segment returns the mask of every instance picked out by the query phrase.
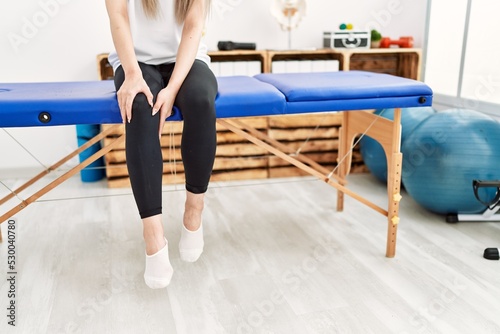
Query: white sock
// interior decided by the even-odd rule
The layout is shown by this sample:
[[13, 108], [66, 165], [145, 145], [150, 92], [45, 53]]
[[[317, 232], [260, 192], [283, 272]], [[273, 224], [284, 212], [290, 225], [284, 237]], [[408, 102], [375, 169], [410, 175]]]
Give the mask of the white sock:
[[173, 273], [173, 269], [170, 263], [169, 259], [168, 246], [168, 242], [165, 238], [166, 245], [159, 251], [152, 255], [146, 255], [146, 263], [144, 277], [145, 282], [150, 288], [154, 289], [158, 289], [166, 287], [170, 283]]
[[203, 227], [201, 223], [200, 227], [195, 231], [190, 231], [182, 224], [181, 238], [179, 244], [180, 257], [183, 261], [190, 262], [194, 262], [198, 260], [203, 251], [204, 244], [203, 233]]

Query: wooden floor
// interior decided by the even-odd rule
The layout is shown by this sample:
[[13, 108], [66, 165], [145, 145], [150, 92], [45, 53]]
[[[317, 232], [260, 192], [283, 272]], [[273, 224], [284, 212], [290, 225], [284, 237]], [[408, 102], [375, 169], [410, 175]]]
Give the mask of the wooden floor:
[[[104, 182], [82, 183], [76, 176], [17, 215], [17, 245], [16, 328], [7, 325], [8, 285], [5, 279], [7, 270], [7, 243], [0, 244], [0, 333], [174, 333], [185, 334], [222, 333], [399, 333], [500, 333], [500, 262], [482, 258], [485, 247], [500, 247], [500, 223], [469, 223], [447, 224], [442, 217], [427, 212], [406, 195], [402, 200], [396, 258], [385, 258], [386, 221], [383, 216], [346, 196], [345, 212], [335, 212], [335, 189], [311, 178], [275, 179], [267, 181], [214, 183], [209, 191], [204, 216], [206, 249], [200, 260], [193, 264], [180, 261], [177, 246], [179, 240], [184, 194], [181, 186], [164, 188], [164, 220], [174, 273], [170, 287], [162, 290], [150, 290], [143, 282], [144, 248], [140, 221], [129, 189], [107, 189]], [[349, 176], [350, 186], [381, 205], [385, 203], [385, 188], [368, 174]], [[7, 180], [9, 188], [19, 184], [21, 180]], [[6, 237], [6, 224], [2, 224], [2, 231]]]

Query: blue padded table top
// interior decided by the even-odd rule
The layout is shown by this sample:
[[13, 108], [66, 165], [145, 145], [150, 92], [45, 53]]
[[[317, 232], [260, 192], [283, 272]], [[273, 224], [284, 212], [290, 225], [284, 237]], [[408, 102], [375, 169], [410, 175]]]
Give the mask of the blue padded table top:
[[[92, 124], [121, 123], [121, 118], [117, 102], [115, 89], [113, 81], [90, 81], [86, 82], [65, 82], [43, 83], [24, 83], [0, 84], [0, 127], [17, 127], [78, 124]], [[50, 113], [50, 121], [44, 123], [39, 119], [40, 113]]]
[[[22, 83], [0, 84], [0, 127], [18, 127], [86, 124], [107, 124], [120, 123], [121, 119], [116, 98], [116, 93], [113, 81], [108, 80], [104, 81], [72, 82], [40, 83]], [[273, 86], [248, 76], [218, 77], [218, 94], [216, 98], [217, 118], [281, 114], [285, 113], [285, 97]], [[174, 113], [168, 120], [181, 120], [182, 116], [178, 108], [174, 107]], [[47, 121], [48, 114], [51, 118]]]
[[[217, 77], [219, 88], [216, 100], [217, 118], [260, 116], [314, 112], [403, 107], [432, 106], [432, 90], [422, 82], [389, 75], [358, 71], [343, 72], [276, 74], [259, 74], [254, 77], [240, 76]], [[101, 81], [41, 83], [16, 83], [0, 84], [0, 127], [18, 127], [63, 125], [121, 123], [121, 118], [116, 99], [116, 94], [113, 81]], [[178, 109], [174, 107], [174, 113], [168, 120], [179, 120], [183, 117]]]
[[433, 93], [430, 87], [419, 81], [385, 74], [362, 71], [343, 71], [339, 72], [303, 73], [285, 73], [281, 74], [269, 73], [256, 75], [255, 78], [271, 84], [285, 95], [287, 102], [287, 113], [293, 113], [327, 111], [388, 108], [399, 107], [410, 107], [431, 106]]
[[274, 87], [269, 84], [248, 76], [229, 76], [227, 77], [218, 77], [218, 94], [216, 98], [216, 113], [218, 118], [240, 117], [253, 116], [267, 116], [284, 114], [286, 103], [285, 96]]

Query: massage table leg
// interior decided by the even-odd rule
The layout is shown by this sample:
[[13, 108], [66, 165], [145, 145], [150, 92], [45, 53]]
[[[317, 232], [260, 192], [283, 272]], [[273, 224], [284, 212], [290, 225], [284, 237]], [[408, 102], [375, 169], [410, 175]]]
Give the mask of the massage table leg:
[[[345, 130], [347, 127], [348, 117], [344, 111], [342, 125], [339, 130], [339, 142], [337, 162], [337, 175], [340, 180], [345, 180], [350, 171], [350, 168], [352, 160], [352, 152], [351, 148], [353, 145], [354, 138], [351, 138], [350, 144], [347, 139]], [[337, 190], [337, 211], [342, 212], [344, 208], [344, 194], [341, 190]], [[344, 185], [343, 183], [340, 184]]]
[[[122, 135], [113, 141], [62, 175], [41, 189], [1, 216], [0, 217], [0, 223], [2, 223], [51, 190], [60, 184], [76, 174], [95, 161], [103, 156], [117, 146], [124, 140], [125, 136]], [[55, 170], [66, 162], [80, 153], [84, 151], [115, 130], [118, 127], [123, 125], [117, 124], [100, 133], [83, 145], [44, 171], [37, 175], [5, 197], [0, 202], [0, 204], [4, 203], [39, 180], [44, 176]]]
[[[352, 148], [356, 136], [363, 134], [369, 136], [381, 144], [387, 157], [388, 174], [387, 181], [388, 203], [388, 210], [384, 214], [388, 219], [388, 227], [386, 251], [386, 256], [391, 258], [395, 256], [395, 251], [397, 232], [397, 226], [399, 222], [399, 208], [401, 184], [402, 156], [400, 151], [401, 129], [401, 109], [396, 107], [393, 121], [371, 113], [362, 111], [354, 112], [344, 112], [344, 118], [340, 133], [339, 155], [338, 176], [344, 180], [349, 173], [352, 159]], [[339, 211], [343, 208], [344, 190], [338, 189], [337, 208]]]
[[400, 193], [401, 191], [401, 182], [403, 157], [401, 151], [401, 108], [396, 108], [394, 112], [392, 143], [391, 148], [384, 148], [388, 159], [388, 176], [387, 180], [388, 184], [388, 200], [389, 206], [387, 248], [387, 257], [395, 257], [395, 252], [397, 232], [397, 227], [399, 223], [399, 204], [402, 197]]

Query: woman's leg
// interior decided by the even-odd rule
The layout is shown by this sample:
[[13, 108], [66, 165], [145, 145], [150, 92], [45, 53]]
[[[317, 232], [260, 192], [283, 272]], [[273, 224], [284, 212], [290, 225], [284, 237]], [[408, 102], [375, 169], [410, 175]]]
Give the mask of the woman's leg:
[[[134, 196], [144, 227], [144, 236], [146, 243], [146, 251], [150, 256], [164, 246], [163, 231], [161, 221], [162, 203], [162, 185], [163, 159], [158, 135], [159, 115], [151, 116], [151, 107], [143, 93], [137, 95], [133, 102], [131, 123], [126, 123], [126, 159], [128, 171]], [[163, 87], [163, 80], [161, 74], [152, 66], [140, 64], [144, 79], [155, 97]], [[123, 70], [120, 66], [115, 73], [115, 85], [118, 91], [125, 78]]]
[[197, 230], [201, 223], [201, 216], [204, 205], [204, 195], [207, 190], [213, 167], [216, 152], [215, 99], [217, 92], [217, 82], [212, 72], [206, 64], [196, 60], [190, 73], [186, 79], [177, 97], [176, 103], [183, 112], [184, 126], [181, 147], [186, 176], [186, 196], [185, 211], [183, 219], [184, 226], [191, 231]]
[[[213, 73], [205, 63], [196, 59], [193, 65], [178, 93], [174, 104], [181, 110], [184, 122], [181, 144], [181, 151], [185, 172], [187, 194], [184, 219], [185, 226], [194, 231], [199, 227], [201, 220], [201, 211], [203, 207], [203, 195], [207, 190], [211, 175], [216, 152], [215, 99], [218, 88], [217, 82]], [[163, 76], [164, 82], [168, 82], [175, 64], [159, 65], [158, 67]]]
[[215, 99], [218, 87], [216, 79], [212, 72], [204, 62], [197, 60], [185, 80], [178, 94], [175, 102], [182, 112], [184, 123], [181, 145], [182, 160], [184, 164], [186, 179], [186, 199], [184, 219], [184, 225], [189, 231], [197, 230], [201, 223], [201, 215], [204, 195], [207, 190], [214, 163], [216, 148], [216, 128]]
[[[158, 135], [159, 113], [152, 117], [152, 109], [143, 93], [136, 95], [132, 107], [132, 118], [130, 123], [126, 123], [126, 160], [133, 193], [143, 224], [143, 235], [146, 246], [146, 263], [145, 280], [149, 287], [160, 288], [168, 285], [173, 272], [168, 257], [168, 248], [163, 229], [162, 220], [162, 187], [163, 159]], [[142, 73], [155, 98], [163, 86], [163, 80], [161, 75], [155, 67], [139, 63]], [[117, 91], [125, 79], [123, 70], [120, 66], [115, 73], [115, 84]]]
[[[180, 108], [184, 121], [181, 145], [181, 153], [185, 171], [186, 185], [186, 198], [182, 234], [180, 244], [180, 255], [183, 260], [191, 262], [196, 261], [203, 251], [202, 211], [204, 206], [204, 195], [207, 190], [211, 175], [216, 152], [215, 99], [218, 88], [215, 76], [204, 62], [196, 60], [177, 95], [175, 105]], [[168, 82], [173, 66], [162, 67], [165, 82]]]

